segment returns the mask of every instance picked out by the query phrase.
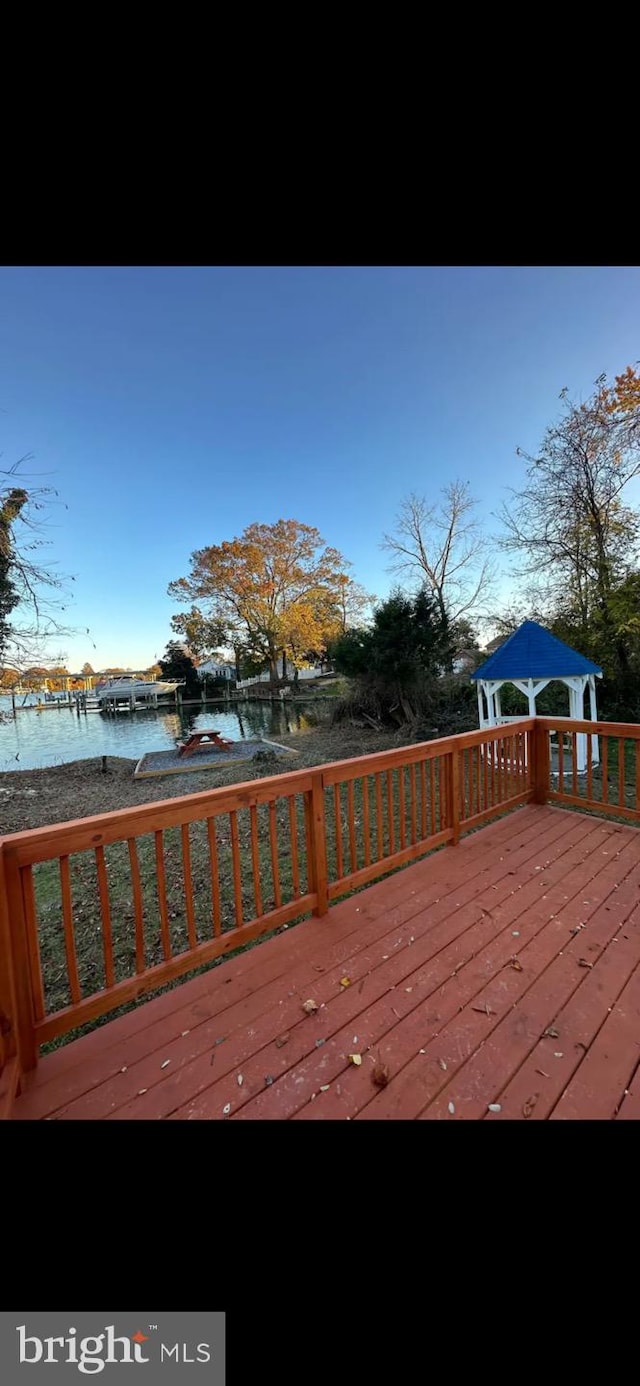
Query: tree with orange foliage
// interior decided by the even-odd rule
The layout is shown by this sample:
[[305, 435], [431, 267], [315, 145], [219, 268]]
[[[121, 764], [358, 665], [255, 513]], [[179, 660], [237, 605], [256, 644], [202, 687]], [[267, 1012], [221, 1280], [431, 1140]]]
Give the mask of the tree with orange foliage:
[[[239, 537], [192, 553], [190, 576], [170, 583], [169, 595], [192, 606], [180, 625], [183, 630], [196, 627], [199, 620], [216, 624], [216, 644], [241, 645], [249, 656], [267, 664], [274, 684], [278, 678], [278, 661], [289, 659], [296, 667], [305, 662], [305, 652], [325, 646], [328, 639], [338, 632], [342, 583], [349, 582], [347, 561], [336, 549], [326, 545], [318, 530], [296, 520], [279, 520], [274, 525], [251, 523]], [[176, 630], [180, 617], [173, 619]]]

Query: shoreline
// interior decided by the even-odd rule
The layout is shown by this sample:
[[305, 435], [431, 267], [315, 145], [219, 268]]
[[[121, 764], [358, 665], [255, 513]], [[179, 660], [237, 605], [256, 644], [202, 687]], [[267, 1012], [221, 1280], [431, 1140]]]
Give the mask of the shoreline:
[[179, 775], [134, 780], [133, 773], [138, 758], [107, 756], [107, 772], [102, 773], [102, 756], [69, 761], [56, 766], [0, 772], [0, 836], [170, 798], [178, 797], [329, 762], [369, 754], [407, 744], [411, 738], [394, 731], [379, 731], [342, 724], [334, 728], [318, 727], [278, 736], [280, 743], [299, 753], [291, 763], [276, 761], [271, 765], [249, 762]]

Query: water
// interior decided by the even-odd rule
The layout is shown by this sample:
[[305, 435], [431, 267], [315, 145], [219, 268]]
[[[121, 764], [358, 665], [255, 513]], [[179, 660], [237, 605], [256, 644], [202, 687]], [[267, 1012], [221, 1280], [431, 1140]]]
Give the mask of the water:
[[[39, 768], [104, 755], [138, 758], [147, 752], [174, 748], [177, 740], [192, 731], [211, 726], [233, 740], [255, 737], [259, 733], [276, 741], [281, 734], [309, 728], [316, 723], [318, 714], [299, 705], [255, 701], [239, 704], [207, 703], [184, 707], [179, 712], [167, 709], [108, 715], [92, 712], [78, 716], [76, 710], [64, 706], [44, 711], [17, 711], [15, 720], [0, 724], [0, 771]], [[0, 697], [0, 711], [11, 711], [11, 698]]]

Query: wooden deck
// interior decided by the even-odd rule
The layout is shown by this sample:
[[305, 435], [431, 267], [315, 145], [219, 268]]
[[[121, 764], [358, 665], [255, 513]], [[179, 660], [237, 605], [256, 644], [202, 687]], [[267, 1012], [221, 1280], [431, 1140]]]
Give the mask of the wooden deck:
[[[42, 1058], [14, 1104], [13, 1119], [489, 1119], [556, 1119], [637, 1117], [640, 1107], [640, 833], [637, 828], [543, 804], [530, 804], [334, 906], [326, 917], [310, 919]], [[302, 1005], [310, 1000], [319, 1008], [306, 1015]]]

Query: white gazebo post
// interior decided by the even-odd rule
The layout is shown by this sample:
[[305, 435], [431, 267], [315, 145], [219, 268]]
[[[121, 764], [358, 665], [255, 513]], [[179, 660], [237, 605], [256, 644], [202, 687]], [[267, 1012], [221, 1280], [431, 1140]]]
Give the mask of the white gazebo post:
[[[591, 673], [588, 677], [590, 704], [590, 717], [592, 721], [597, 721], [595, 676]], [[599, 764], [599, 739], [597, 735], [591, 736], [592, 763], [595, 765]]]
[[480, 680], [477, 685], [477, 695], [478, 705], [479, 725], [480, 729], [484, 729], [485, 723], [483, 701], [483, 685]]

